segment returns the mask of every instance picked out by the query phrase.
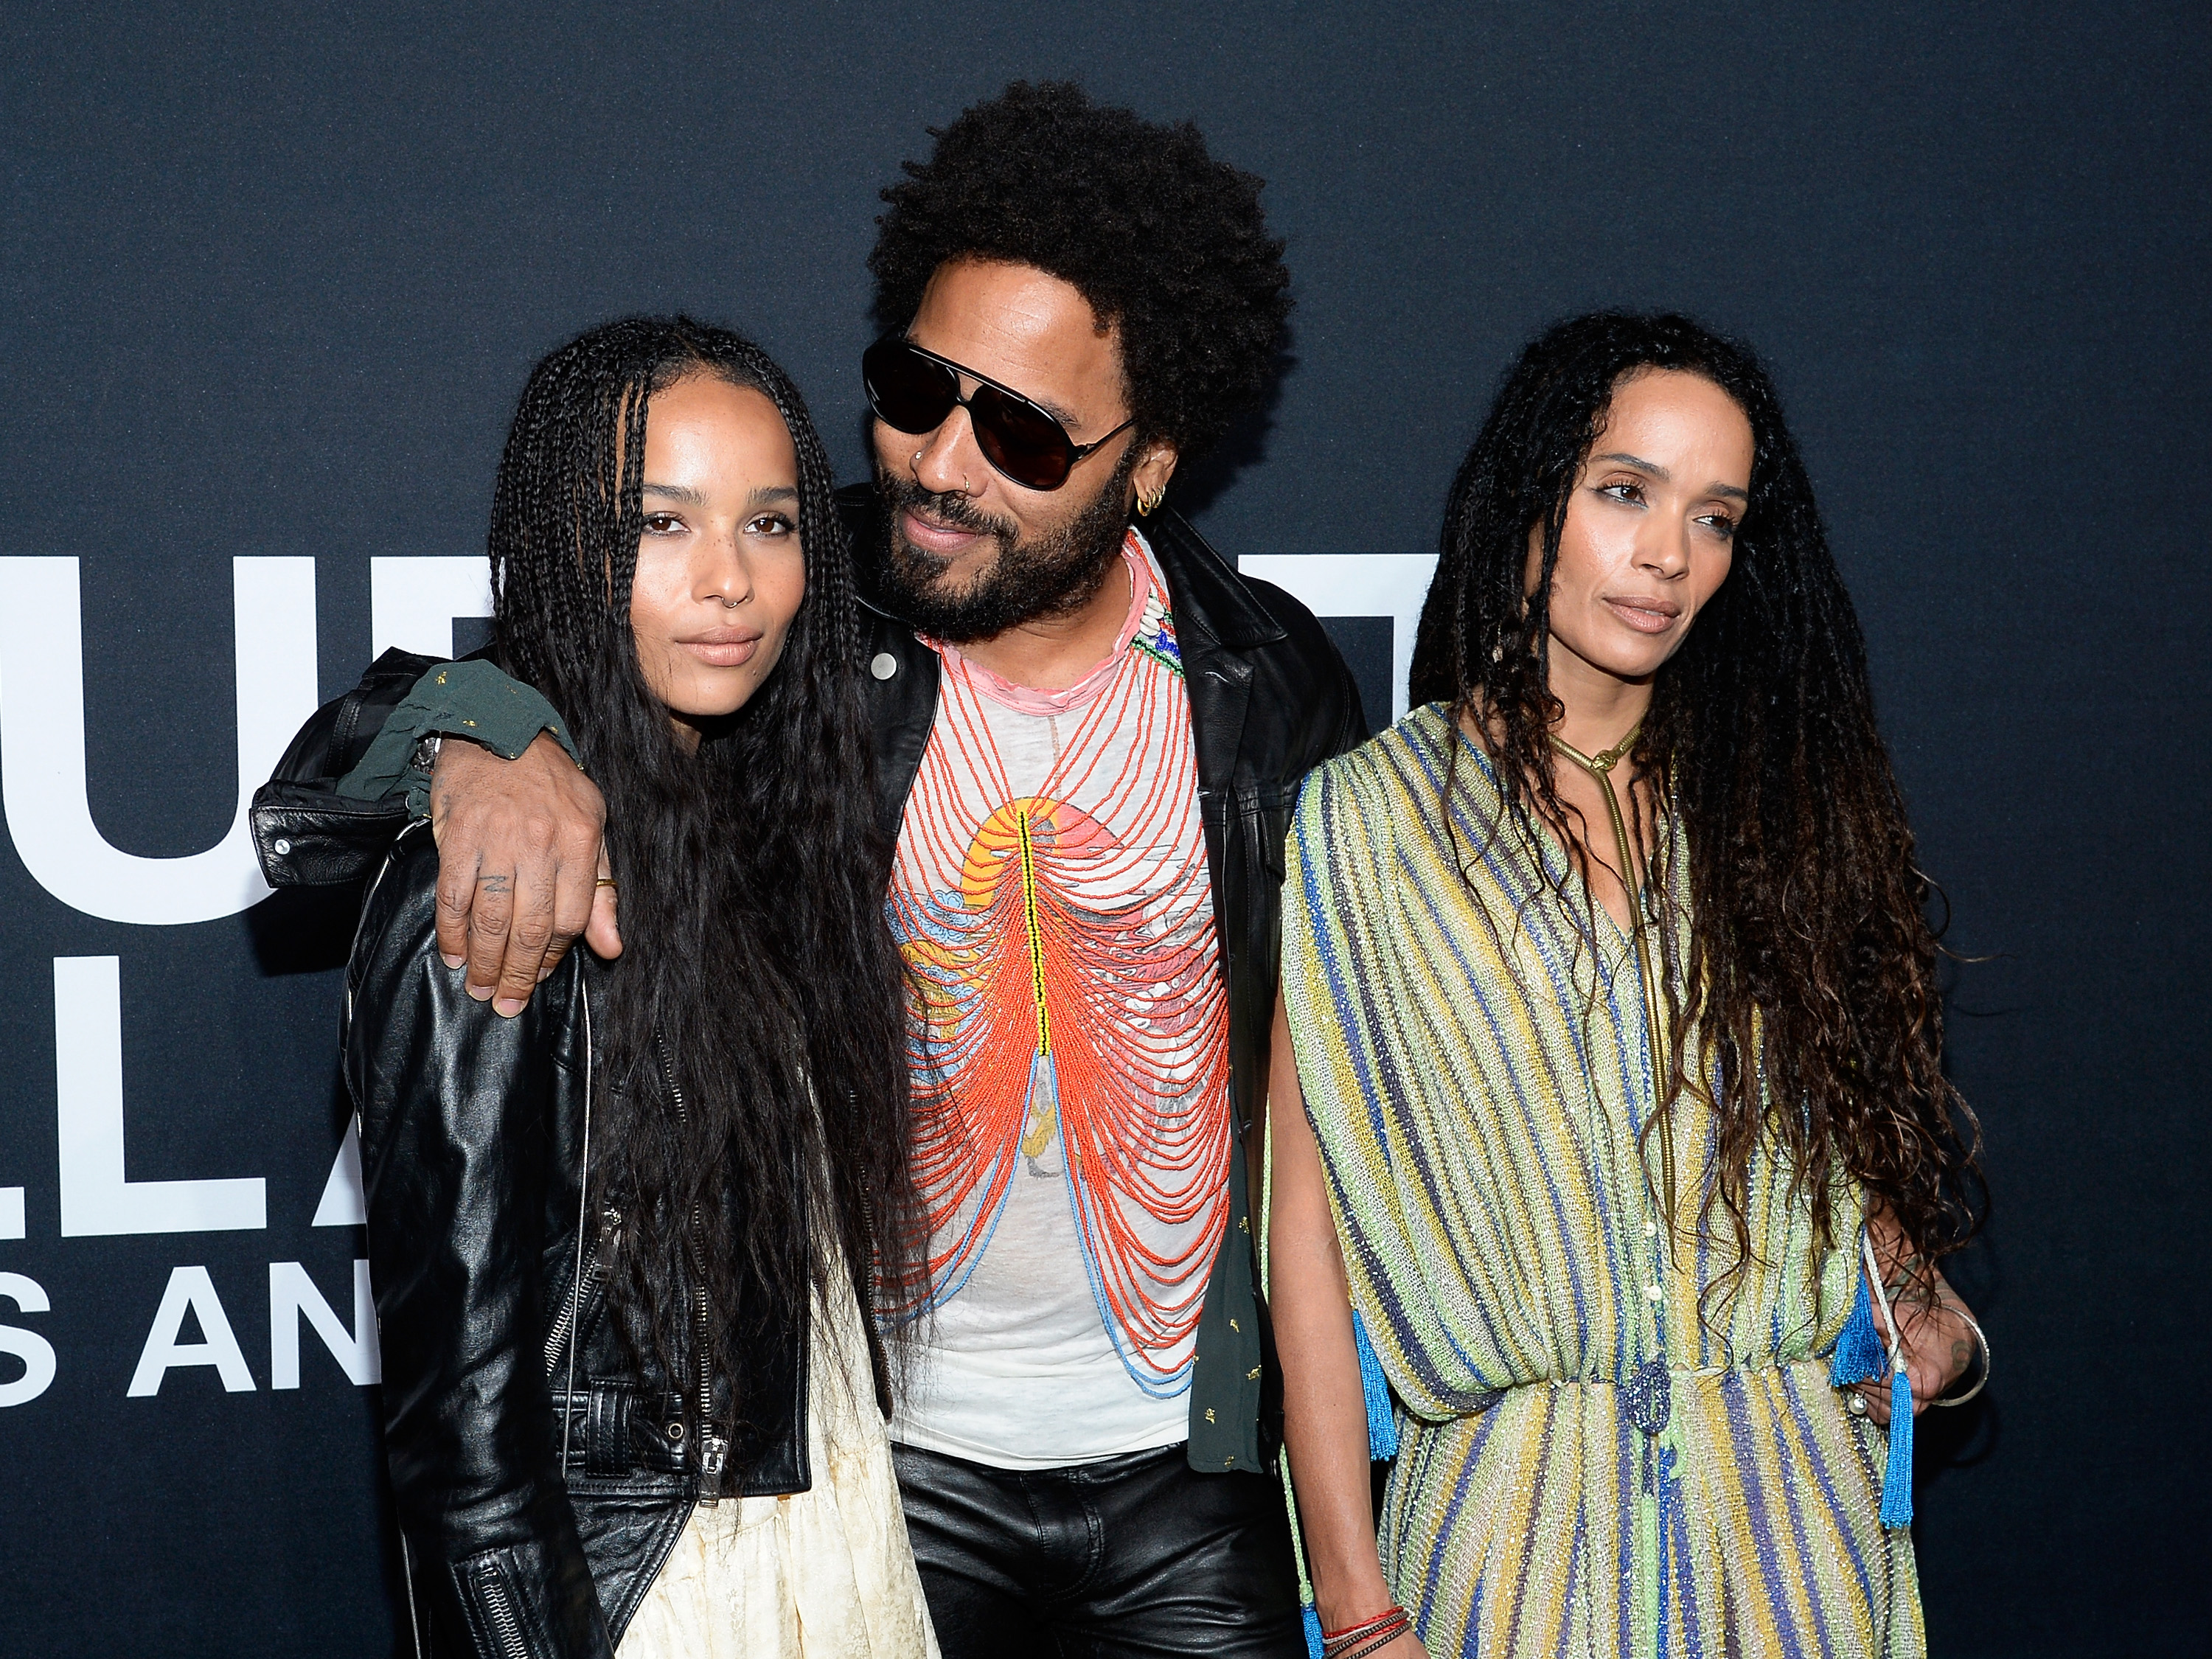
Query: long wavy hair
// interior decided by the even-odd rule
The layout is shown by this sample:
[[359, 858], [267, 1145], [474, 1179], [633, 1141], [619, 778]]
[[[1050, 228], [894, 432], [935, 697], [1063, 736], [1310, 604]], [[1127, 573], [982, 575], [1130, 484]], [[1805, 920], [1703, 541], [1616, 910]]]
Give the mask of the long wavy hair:
[[[1657, 673], [1632, 767], [1685, 830], [1690, 915], [1685, 961], [1674, 928], [1656, 928], [1674, 1066], [1647, 1136], [1667, 1136], [1675, 1101], [1688, 1091], [1710, 1100], [1717, 1121], [1716, 1166], [1704, 1176], [1699, 1228], [1721, 1219], [1736, 1249], [1722, 1285], [1755, 1256], [1746, 1214], [1749, 1166], [1761, 1143], [1779, 1146], [1824, 1246], [1832, 1244], [1838, 1175], [1851, 1176], [1900, 1224], [1925, 1273], [1972, 1235], [1980, 1211], [1978, 1124], [1943, 1072], [1937, 942], [1902, 798], [1875, 718], [1862, 631], [1826, 540], [1810, 483], [1767, 374], [1751, 351], [1680, 316], [1605, 313], [1561, 322], [1530, 343], [1510, 374], [1450, 491], [1437, 569], [1421, 615], [1412, 672], [1413, 701], [1445, 702], [1455, 721], [1485, 732], [1504, 802], [1503, 831], [1537, 840], [1539, 822], [1572, 826], [1582, 817], [1559, 795], [1550, 735], [1564, 708], [1550, 688], [1549, 597], [1571, 493], [1624, 378], [1649, 368], [1699, 374], [1728, 393], [1747, 416], [1754, 446], [1750, 484], [1729, 575], [1680, 649]], [[1670, 891], [1665, 836], [1653, 836], [1652, 890]], [[1528, 586], [1531, 530], [1540, 530], [1540, 572]], [[1701, 1062], [1717, 1057], [1716, 1091]], [[1554, 896], [1571, 908], [1562, 870]], [[1638, 789], [1638, 827], [1651, 825]]]
[[[731, 331], [678, 317], [626, 319], [591, 331], [540, 362], [525, 389], [499, 467], [489, 539], [499, 659], [560, 708], [607, 805], [606, 846], [619, 886], [624, 954], [609, 967], [601, 1028], [602, 1127], [592, 1140], [594, 1184], [622, 1216], [608, 1283], [631, 1340], [669, 1365], [690, 1346], [679, 1286], [704, 1280], [717, 1367], [726, 1376], [777, 1307], [805, 1309], [817, 1284], [834, 1296], [837, 1257], [906, 1297], [920, 1267], [898, 962], [883, 912], [889, 851], [873, 820], [870, 749], [858, 691], [859, 634], [849, 548], [834, 505], [831, 467], [796, 388], [762, 349]], [[777, 665], [743, 709], [706, 730], [695, 754], [683, 749], [641, 669], [630, 622], [648, 411], [656, 392], [700, 373], [762, 392], [782, 415], [796, 453], [806, 586]], [[732, 1200], [743, 1226], [721, 1225]]]

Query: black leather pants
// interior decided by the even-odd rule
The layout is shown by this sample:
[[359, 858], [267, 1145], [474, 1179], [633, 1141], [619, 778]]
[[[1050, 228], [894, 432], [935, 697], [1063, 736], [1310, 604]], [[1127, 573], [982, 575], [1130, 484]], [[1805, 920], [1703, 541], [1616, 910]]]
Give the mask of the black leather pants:
[[1304, 1650], [1289, 1534], [1279, 1486], [1264, 1477], [1246, 1473], [1200, 1474], [1189, 1469], [1182, 1444], [1105, 1461], [1040, 1471], [1006, 1471], [903, 1445], [893, 1448], [908, 1527], [944, 1659], [1024, 1659], [1030, 1655], [1078, 1659], [1135, 1659], [1136, 1656], [1206, 1656], [1206, 1659], [1303, 1659]]

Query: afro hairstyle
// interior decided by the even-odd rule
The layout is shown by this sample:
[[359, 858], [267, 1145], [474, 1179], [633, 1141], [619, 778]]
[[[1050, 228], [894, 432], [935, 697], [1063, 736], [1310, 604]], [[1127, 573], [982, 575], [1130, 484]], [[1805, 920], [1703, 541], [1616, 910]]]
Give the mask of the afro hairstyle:
[[898, 331], [910, 325], [934, 271], [963, 258], [1030, 265], [1069, 283], [1085, 297], [1102, 328], [1117, 325], [1130, 409], [1144, 437], [1166, 439], [1186, 461], [1218, 441], [1239, 410], [1261, 400], [1276, 368], [1291, 304], [1282, 240], [1269, 236], [1258, 198], [1263, 180], [1212, 159], [1194, 125], [1153, 125], [1128, 109], [1097, 105], [1074, 82], [1016, 82], [939, 130], [929, 160], [903, 163], [906, 178], [881, 192], [888, 208], [867, 264], [876, 281], [875, 313], [883, 329]]

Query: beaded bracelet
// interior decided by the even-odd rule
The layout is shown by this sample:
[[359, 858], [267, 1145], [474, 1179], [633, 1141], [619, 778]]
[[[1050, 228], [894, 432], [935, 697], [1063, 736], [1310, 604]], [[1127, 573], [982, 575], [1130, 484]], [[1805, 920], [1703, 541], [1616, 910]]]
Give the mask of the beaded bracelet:
[[1407, 1616], [1402, 1608], [1394, 1604], [1382, 1613], [1359, 1623], [1334, 1631], [1323, 1632], [1322, 1640], [1325, 1650], [1373, 1633], [1384, 1626], [1406, 1620]]
[[1361, 1659], [1379, 1650], [1411, 1629], [1411, 1617], [1402, 1607], [1394, 1605], [1384, 1613], [1358, 1625], [1322, 1634], [1322, 1659]]

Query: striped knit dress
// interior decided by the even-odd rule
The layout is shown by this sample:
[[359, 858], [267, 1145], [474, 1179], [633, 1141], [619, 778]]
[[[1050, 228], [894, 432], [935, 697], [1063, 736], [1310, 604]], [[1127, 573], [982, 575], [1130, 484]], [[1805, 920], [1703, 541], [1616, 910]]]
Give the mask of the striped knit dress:
[[[1671, 1252], [1636, 1140], [1655, 1103], [1640, 981], [1631, 942], [1601, 908], [1590, 917], [1577, 877], [1557, 896], [1558, 846], [1493, 830], [1501, 803], [1487, 758], [1431, 705], [1315, 775], [1303, 793], [1287, 848], [1282, 981], [1301, 1082], [1326, 1169], [1353, 1298], [1400, 1404], [1401, 1454], [1389, 1478], [1381, 1538], [1385, 1574], [1431, 1655], [1918, 1655], [1925, 1652], [1911, 1534], [1880, 1524], [1883, 1436], [1846, 1412], [1825, 1364], [1853, 1304], [1856, 1229], [1823, 1251], [1778, 1155], [1754, 1159], [1748, 1207], [1755, 1260], [1700, 1316], [1699, 1294], [1733, 1263], [1733, 1245], [1698, 1235], [1694, 1218], [1711, 1145], [1711, 1117], [1687, 1100], [1674, 1114], [1681, 1230]], [[1672, 927], [1686, 926], [1686, 890], [1651, 896]], [[1454, 744], [1455, 844], [1446, 829], [1441, 792]]]

